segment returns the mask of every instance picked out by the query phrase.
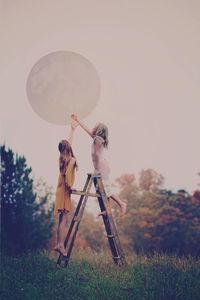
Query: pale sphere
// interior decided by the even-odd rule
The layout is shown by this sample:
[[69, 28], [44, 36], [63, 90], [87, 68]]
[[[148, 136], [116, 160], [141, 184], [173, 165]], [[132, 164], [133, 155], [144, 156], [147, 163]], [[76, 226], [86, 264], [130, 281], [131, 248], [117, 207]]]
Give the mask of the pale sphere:
[[59, 125], [67, 125], [70, 121], [70, 115], [73, 113], [77, 114], [81, 120], [90, 114], [97, 104], [100, 96], [100, 80], [96, 70], [90, 61], [81, 55], [73, 52], [65, 51], [58, 51], [56, 52], [50, 53], [38, 60], [31, 70], [29, 74], [26, 87], [28, 99], [34, 111], [43, 119], [51, 123]]

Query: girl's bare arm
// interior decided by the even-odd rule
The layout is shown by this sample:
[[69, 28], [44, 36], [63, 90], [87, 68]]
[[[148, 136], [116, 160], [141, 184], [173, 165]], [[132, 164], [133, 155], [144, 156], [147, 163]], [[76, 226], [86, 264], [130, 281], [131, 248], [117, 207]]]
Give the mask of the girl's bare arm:
[[78, 122], [77, 122], [73, 119], [71, 117], [71, 124], [69, 136], [68, 140], [71, 146], [72, 146], [72, 145], [74, 134], [75, 131], [77, 126], [78, 126]]
[[74, 114], [72, 114], [71, 118], [77, 122], [78, 122], [79, 125], [93, 138], [94, 137], [92, 133], [92, 130], [91, 130], [87, 127], [79, 120], [78, 121], [78, 117]]
[[71, 146], [72, 146], [73, 139], [74, 135], [75, 129], [72, 129], [71, 127], [68, 140]]

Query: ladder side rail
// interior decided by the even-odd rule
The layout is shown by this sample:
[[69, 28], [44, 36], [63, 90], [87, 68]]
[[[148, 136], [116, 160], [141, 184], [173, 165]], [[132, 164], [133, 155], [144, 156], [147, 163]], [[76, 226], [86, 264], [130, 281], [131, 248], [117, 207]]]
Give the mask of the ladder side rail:
[[[70, 237], [75, 224], [77, 223], [74, 221], [74, 217], [78, 216], [80, 208], [81, 208], [85, 195], [82, 195], [80, 198], [77, 206], [72, 219], [69, 229], [67, 233], [67, 235], [64, 242], [64, 247], [66, 248]], [[90, 181], [91, 179], [91, 174], [88, 174], [88, 176], [83, 190], [85, 193], [87, 189]], [[60, 254], [58, 259], [57, 261], [57, 265], [59, 265], [61, 263], [62, 259], [62, 255]]]
[[[119, 237], [117, 230], [116, 225], [113, 218], [112, 214], [109, 214], [108, 216], [110, 223], [111, 230], [113, 235], [114, 235], [115, 240], [118, 250], [119, 253], [122, 260], [124, 264], [126, 263], [125, 259], [125, 255], [122, 249]], [[102, 192], [102, 198], [104, 203], [104, 207], [105, 207], [105, 203], [109, 205], [110, 205], [109, 202], [108, 197], [106, 195], [103, 185], [102, 179], [99, 177], [97, 180], [97, 184], [99, 188], [100, 192], [101, 194]]]
[[[74, 244], [75, 240], [77, 234], [81, 219], [82, 219], [84, 210], [87, 202], [87, 200], [89, 196], [86, 194], [84, 199], [83, 204], [81, 208], [79, 216], [79, 220], [77, 221], [76, 222], [76, 226], [71, 239], [67, 253], [67, 256], [63, 258], [65, 268], [66, 267], [67, 267], [71, 254]], [[92, 182], [92, 178], [90, 178], [90, 183], [89, 181], [87, 192], [88, 190], [88, 193], [91, 188]]]
[[[112, 238], [113, 234], [112, 229], [108, 215], [104, 216], [103, 214], [103, 220], [105, 227], [107, 235], [110, 248], [112, 253], [113, 259], [116, 264], [119, 264], [119, 260], [120, 254], [115, 243], [114, 239]], [[98, 182], [97, 178], [94, 178], [94, 184], [97, 191], [98, 189], [98, 193], [102, 194], [101, 195], [101, 197], [98, 197], [98, 200], [101, 211], [102, 212], [106, 210], [105, 204], [103, 200], [104, 200], [102, 196], [103, 192], [98, 184]]]
[[[65, 248], [66, 248], [69, 237], [73, 229], [73, 227], [76, 222], [74, 221], [74, 217], [77, 217], [79, 213], [79, 211], [81, 208], [85, 195], [82, 195], [80, 198], [77, 206], [72, 219], [71, 224], [69, 229], [68, 234], [65, 240], [64, 244]], [[84, 188], [83, 190], [85, 194], [88, 188], [89, 183], [91, 179], [91, 177], [89, 174], [85, 184]]]
[[[120, 254], [114, 239], [114, 237], [111, 226], [109, 218], [106, 214], [106, 216], [103, 215], [103, 220], [105, 227], [108, 239], [109, 244], [112, 254], [113, 259], [116, 264], [119, 264], [119, 260]], [[103, 201], [101, 197], [98, 198], [100, 208], [104, 210], [105, 207]]]
[[122, 259], [125, 259], [125, 255], [122, 249], [121, 243], [119, 237], [115, 222], [114, 221], [113, 217], [111, 214], [109, 217], [110, 221], [113, 234], [114, 234], [116, 243], [121, 255]]

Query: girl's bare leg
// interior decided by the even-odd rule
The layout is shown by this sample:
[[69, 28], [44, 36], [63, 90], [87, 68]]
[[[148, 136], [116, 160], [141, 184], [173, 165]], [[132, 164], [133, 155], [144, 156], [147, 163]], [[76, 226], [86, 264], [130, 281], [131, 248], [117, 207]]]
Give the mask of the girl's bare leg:
[[60, 213], [59, 218], [59, 222], [57, 232], [57, 247], [56, 245], [55, 250], [63, 254], [64, 255], [66, 255], [66, 251], [64, 247], [64, 243], [66, 236], [66, 229], [68, 213], [66, 212], [62, 212], [64, 213]]
[[121, 215], [121, 217], [125, 215], [126, 213], [127, 204], [118, 197], [117, 195], [113, 194], [109, 197], [112, 199], [120, 206], [121, 212], [120, 217]]
[[[119, 206], [121, 211], [120, 217], [121, 215], [121, 217], [125, 215], [126, 213], [127, 204], [123, 201], [116, 195], [112, 194], [109, 198], [109, 199], [113, 199]], [[104, 211], [99, 214], [97, 215], [100, 216], [106, 215], [106, 211]]]

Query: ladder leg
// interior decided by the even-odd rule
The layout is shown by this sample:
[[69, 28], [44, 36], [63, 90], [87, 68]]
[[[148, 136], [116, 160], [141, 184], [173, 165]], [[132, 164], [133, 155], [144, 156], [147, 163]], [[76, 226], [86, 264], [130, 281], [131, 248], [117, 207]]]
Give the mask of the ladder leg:
[[[110, 213], [108, 217], [110, 220], [112, 230], [115, 237], [115, 240], [117, 244], [117, 246], [121, 254], [121, 258], [122, 258], [124, 264], [126, 264], [125, 255], [122, 249], [118, 233], [115, 222], [114, 221], [111, 210], [110, 209]], [[103, 191], [104, 193], [102, 199], [104, 199], [104, 201], [108, 203], [109, 202], [108, 198], [104, 196], [105, 194], [105, 193], [103, 185], [101, 177], [99, 180], [98, 178], [98, 184]]]
[[94, 178], [94, 182], [96, 190], [100, 193], [101, 197], [98, 197], [99, 204], [101, 211], [107, 211], [107, 215], [103, 215], [103, 219], [109, 243], [113, 258], [114, 262], [118, 265], [122, 265], [126, 264], [126, 262], [124, 254], [122, 250], [120, 242], [115, 223], [114, 222], [110, 209], [105, 209], [110, 206], [109, 205], [109, 201], [105, 193], [105, 192], [102, 181], [100, 177], [96, 177], [98, 178]]
[[[103, 220], [105, 227], [108, 239], [108, 240], [112, 255], [114, 261], [117, 265], [121, 263], [120, 262], [121, 257], [120, 252], [116, 244], [115, 237], [115, 235], [112, 229], [111, 223], [110, 220], [110, 216], [106, 215], [107, 216], [103, 216]], [[101, 197], [98, 198], [98, 199], [101, 210], [103, 209], [101, 208], [105, 208], [105, 206], [103, 202]]]
[[122, 264], [125, 265], [126, 263], [125, 255], [122, 249], [119, 237], [115, 223], [112, 216], [113, 215], [109, 216], [110, 221], [112, 229], [113, 234], [115, 238], [115, 240], [118, 250], [120, 254]]
[[[87, 202], [88, 197], [87, 193], [84, 197], [84, 199], [83, 204], [80, 211], [79, 216], [80, 217], [78, 221], [76, 222], [76, 226], [71, 239], [67, 253], [67, 256], [63, 258], [64, 262], [64, 266], [67, 267], [68, 265], [68, 264], [71, 254], [74, 244], [75, 240], [77, 234], [81, 219], [82, 219], [85, 207]], [[91, 177], [89, 184], [88, 183], [88, 188], [86, 192], [86, 193], [90, 191], [90, 190], [92, 183], [92, 179]]]
[[[71, 235], [75, 224], [76, 223], [75, 218], [76, 217], [79, 215], [79, 212], [81, 208], [83, 202], [84, 196], [83, 194], [80, 198], [80, 199], [77, 206], [71, 222], [66, 238], [64, 242], [64, 247], [66, 248]], [[83, 191], [86, 192], [88, 188], [89, 183], [91, 179], [91, 175], [88, 175], [88, 177], [85, 184]], [[60, 265], [62, 260], [63, 256], [60, 254], [56, 264], [59, 265]]]

